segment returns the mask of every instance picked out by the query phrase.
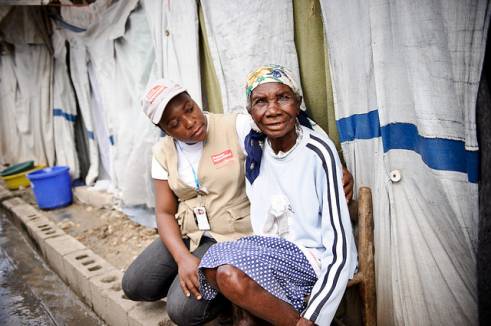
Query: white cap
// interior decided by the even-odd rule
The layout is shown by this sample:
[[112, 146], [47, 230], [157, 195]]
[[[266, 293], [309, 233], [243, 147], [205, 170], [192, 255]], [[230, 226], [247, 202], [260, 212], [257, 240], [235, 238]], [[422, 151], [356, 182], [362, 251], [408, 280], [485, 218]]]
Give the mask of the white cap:
[[141, 101], [142, 105], [143, 111], [151, 120], [154, 124], [158, 124], [160, 121], [167, 105], [175, 96], [186, 91], [186, 89], [174, 82], [168, 79], [159, 79], [154, 82], [150, 83], [145, 92], [143, 97]]

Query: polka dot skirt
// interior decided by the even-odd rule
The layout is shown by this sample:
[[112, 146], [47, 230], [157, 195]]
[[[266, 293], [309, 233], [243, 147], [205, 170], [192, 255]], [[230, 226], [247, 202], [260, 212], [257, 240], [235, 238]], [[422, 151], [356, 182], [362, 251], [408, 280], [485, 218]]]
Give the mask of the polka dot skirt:
[[301, 250], [291, 242], [281, 238], [258, 236], [248, 236], [235, 241], [223, 242], [211, 246], [202, 259], [199, 268], [200, 290], [204, 299], [211, 300], [217, 295], [217, 291], [208, 283], [202, 271], [205, 268], [215, 268], [221, 265], [227, 264], [235, 266], [249, 276], [263, 288], [278, 298], [292, 305], [300, 313], [306, 306], [305, 297], [310, 294], [317, 277], [309, 262]]

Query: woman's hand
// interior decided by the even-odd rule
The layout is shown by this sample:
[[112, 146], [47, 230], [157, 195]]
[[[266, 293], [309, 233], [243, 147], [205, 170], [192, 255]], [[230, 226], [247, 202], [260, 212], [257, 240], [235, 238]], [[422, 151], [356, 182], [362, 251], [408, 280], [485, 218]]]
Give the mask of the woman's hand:
[[200, 259], [191, 254], [189, 254], [178, 262], [178, 269], [179, 279], [180, 285], [185, 295], [189, 297], [192, 294], [199, 301], [202, 297], [199, 291], [198, 270]]
[[190, 296], [191, 294], [199, 300], [201, 299], [201, 295], [199, 291], [198, 270], [200, 259], [191, 254], [183, 241], [180, 229], [175, 218], [178, 204], [177, 198], [169, 187], [167, 180], [154, 180], [156, 195], [156, 215], [157, 225], [162, 243], [169, 251], [177, 263], [180, 285], [185, 295]]
[[346, 167], [343, 167], [343, 187], [347, 203], [349, 203], [351, 200], [353, 196], [353, 189], [354, 183], [353, 178], [351, 174], [347, 169]]
[[314, 322], [311, 321], [304, 318], [301, 318], [297, 321], [296, 326], [313, 326], [315, 325]]

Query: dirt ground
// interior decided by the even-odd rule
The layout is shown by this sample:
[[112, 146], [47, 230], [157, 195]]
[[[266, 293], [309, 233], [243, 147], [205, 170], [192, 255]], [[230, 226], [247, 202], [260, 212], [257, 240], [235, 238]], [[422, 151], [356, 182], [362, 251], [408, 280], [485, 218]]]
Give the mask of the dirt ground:
[[[89, 205], [75, 201], [72, 205], [62, 208], [50, 210], [43, 210], [43, 213], [68, 234], [71, 235], [97, 254], [101, 256], [118, 269], [125, 270], [137, 255], [151, 242], [158, 237], [156, 230], [138, 224], [132, 221], [123, 213], [114, 209], [102, 208], [95, 208]], [[16, 194], [20, 195], [23, 199], [37, 208], [37, 205], [31, 190], [27, 189], [14, 191]]]

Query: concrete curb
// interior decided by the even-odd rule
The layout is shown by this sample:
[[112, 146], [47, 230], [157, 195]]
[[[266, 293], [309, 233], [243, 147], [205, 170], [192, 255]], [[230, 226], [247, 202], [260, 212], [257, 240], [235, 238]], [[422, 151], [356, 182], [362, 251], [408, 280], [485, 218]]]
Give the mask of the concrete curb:
[[136, 302], [126, 299], [121, 288], [121, 281], [123, 273], [58, 227], [45, 216], [43, 212], [35, 208], [0, 185], [0, 205], [8, 214], [9, 218], [25, 232], [46, 261], [67, 285], [102, 319], [109, 325], [120, 326], [129, 326], [150, 325], [161, 326], [174, 325], [165, 312], [165, 301], [149, 302]]

